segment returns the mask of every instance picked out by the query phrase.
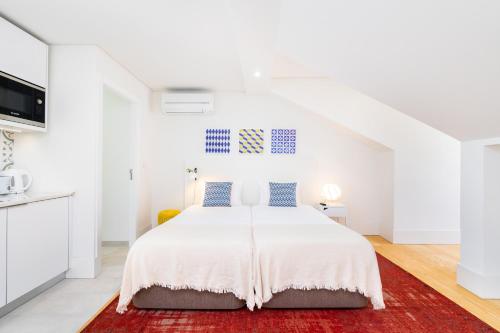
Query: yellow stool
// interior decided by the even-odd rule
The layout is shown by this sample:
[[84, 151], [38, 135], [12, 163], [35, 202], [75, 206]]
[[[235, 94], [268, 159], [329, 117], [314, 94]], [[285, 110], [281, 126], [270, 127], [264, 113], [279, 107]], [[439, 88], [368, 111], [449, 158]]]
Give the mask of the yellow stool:
[[166, 222], [174, 217], [180, 213], [182, 212], [180, 210], [172, 209], [166, 209], [168, 210], [163, 210], [158, 213], [158, 225], [160, 225]]

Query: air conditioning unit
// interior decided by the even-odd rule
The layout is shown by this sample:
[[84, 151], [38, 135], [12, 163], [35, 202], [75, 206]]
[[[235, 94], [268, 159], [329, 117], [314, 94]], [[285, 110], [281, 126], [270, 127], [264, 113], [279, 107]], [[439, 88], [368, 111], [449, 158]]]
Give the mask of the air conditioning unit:
[[209, 112], [213, 110], [214, 99], [213, 94], [205, 93], [167, 93], [162, 93], [161, 102], [161, 109], [163, 113], [168, 114], [204, 114]]

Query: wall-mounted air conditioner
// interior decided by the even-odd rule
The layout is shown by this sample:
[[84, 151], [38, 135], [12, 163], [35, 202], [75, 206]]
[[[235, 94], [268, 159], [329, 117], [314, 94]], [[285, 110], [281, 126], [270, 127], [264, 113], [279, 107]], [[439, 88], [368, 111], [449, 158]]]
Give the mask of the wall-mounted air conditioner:
[[161, 102], [161, 109], [163, 113], [168, 114], [204, 114], [212, 111], [213, 109], [214, 99], [213, 94], [205, 93], [167, 93], [162, 93]]

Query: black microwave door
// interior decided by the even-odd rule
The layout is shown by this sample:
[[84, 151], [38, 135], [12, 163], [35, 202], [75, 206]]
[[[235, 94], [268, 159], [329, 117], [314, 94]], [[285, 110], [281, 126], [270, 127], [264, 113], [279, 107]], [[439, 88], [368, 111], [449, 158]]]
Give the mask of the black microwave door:
[[34, 121], [40, 123], [44, 124], [45, 122], [45, 92], [36, 90], [34, 90], [34, 101], [33, 108], [34, 106], [33, 119]]
[[23, 122], [22, 120], [26, 120], [28, 124], [39, 126], [45, 124], [45, 93], [43, 90], [36, 88], [30, 84], [24, 84], [18, 80], [0, 75], [0, 114], [7, 117], [3, 119], [14, 121]]
[[15, 81], [0, 76], [0, 112], [5, 115], [30, 120], [32, 120], [33, 112], [33, 89]]

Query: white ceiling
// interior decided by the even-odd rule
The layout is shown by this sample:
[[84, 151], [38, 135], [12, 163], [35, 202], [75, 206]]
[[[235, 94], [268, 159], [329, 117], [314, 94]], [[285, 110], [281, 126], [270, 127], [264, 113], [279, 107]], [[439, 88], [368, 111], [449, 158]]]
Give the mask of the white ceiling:
[[390, 0], [308, 1], [288, 0], [281, 10], [280, 29], [278, 36], [279, 50], [297, 62], [307, 65], [388, 105], [459, 139], [468, 139], [500, 136], [500, 0], [424, 0], [412, 1]]
[[[270, 77], [328, 76], [459, 139], [500, 137], [500, 0], [427, 0], [411, 1], [389, 0], [281, 0], [135, 0], [49, 0], [0, 0], [0, 13], [51, 44], [96, 44], [154, 90], [170, 87], [197, 87], [219, 90], [258, 91], [266, 87], [265, 83]], [[261, 71], [262, 77], [257, 81], [252, 75], [255, 70]]]
[[114, 0], [52, 0], [48, 1], [28, 0], [0, 0], [0, 13], [50, 44], [94, 44], [99, 46], [152, 89], [161, 89], [167, 87], [198, 87], [225, 90], [243, 90], [243, 84], [240, 63], [230, 16], [227, 13], [225, 0], [212, 0], [205, 2], [193, 0], [144, 0], [140, 1]]

